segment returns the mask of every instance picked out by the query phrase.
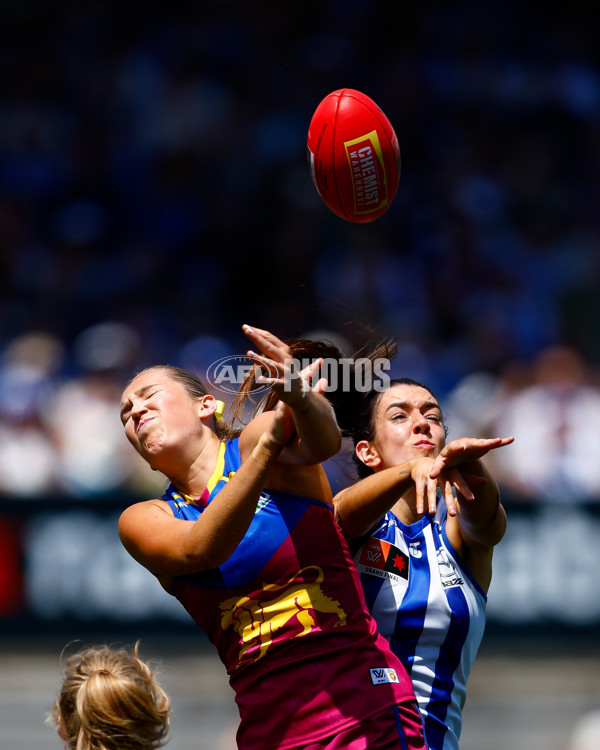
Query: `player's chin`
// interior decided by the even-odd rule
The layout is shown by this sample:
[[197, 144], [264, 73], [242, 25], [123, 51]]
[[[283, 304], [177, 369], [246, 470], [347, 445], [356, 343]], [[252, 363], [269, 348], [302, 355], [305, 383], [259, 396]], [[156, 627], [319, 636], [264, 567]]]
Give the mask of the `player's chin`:
[[161, 455], [165, 452], [165, 447], [163, 441], [156, 436], [144, 436], [138, 441], [138, 445], [137, 449], [141, 456], [149, 462], [153, 459]]

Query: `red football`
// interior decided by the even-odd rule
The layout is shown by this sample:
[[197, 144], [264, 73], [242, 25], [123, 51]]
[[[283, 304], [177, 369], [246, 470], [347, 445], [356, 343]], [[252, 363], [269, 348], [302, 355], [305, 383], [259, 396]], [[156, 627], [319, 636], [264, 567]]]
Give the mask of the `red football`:
[[400, 151], [397, 136], [387, 117], [372, 99], [359, 91], [345, 88], [332, 92], [321, 101], [314, 113], [309, 126], [307, 142], [308, 156], [313, 181], [321, 198], [330, 209], [340, 217], [351, 222], [364, 223], [378, 219], [390, 206], [399, 186], [400, 174]]

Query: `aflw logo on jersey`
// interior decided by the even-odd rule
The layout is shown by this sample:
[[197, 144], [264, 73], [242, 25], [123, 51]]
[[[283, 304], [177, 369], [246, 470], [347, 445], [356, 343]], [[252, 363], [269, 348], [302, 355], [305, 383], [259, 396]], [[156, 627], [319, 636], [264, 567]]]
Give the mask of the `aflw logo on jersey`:
[[358, 563], [362, 571], [369, 574], [390, 579], [397, 579], [402, 578], [408, 581], [409, 573], [409, 558], [402, 550], [388, 542], [378, 539], [372, 538], [363, 546]]
[[398, 683], [399, 681], [396, 671], [392, 668], [387, 667], [378, 669], [371, 668], [370, 670], [371, 680], [374, 685], [388, 683]]

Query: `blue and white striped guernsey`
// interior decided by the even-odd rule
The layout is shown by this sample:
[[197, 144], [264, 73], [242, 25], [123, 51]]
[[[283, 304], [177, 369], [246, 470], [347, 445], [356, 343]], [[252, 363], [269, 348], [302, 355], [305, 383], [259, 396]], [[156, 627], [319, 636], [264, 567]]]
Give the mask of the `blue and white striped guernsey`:
[[438, 507], [434, 517], [428, 514], [414, 524], [406, 526], [390, 511], [354, 556], [359, 570], [367, 604], [378, 624], [380, 632], [389, 640], [393, 650], [402, 661], [411, 677], [416, 696], [424, 719], [428, 744], [431, 750], [458, 750], [467, 680], [483, 635], [485, 625], [486, 595], [460, 562], [445, 533], [446, 509], [445, 501], [438, 496]]

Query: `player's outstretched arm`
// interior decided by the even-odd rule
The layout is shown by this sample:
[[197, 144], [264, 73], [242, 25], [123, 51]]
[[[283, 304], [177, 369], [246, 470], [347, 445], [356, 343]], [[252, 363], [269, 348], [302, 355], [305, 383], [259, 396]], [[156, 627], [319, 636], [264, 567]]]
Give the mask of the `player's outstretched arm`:
[[272, 413], [272, 417], [247, 458], [242, 463], [241, 467], [211, 502], [195, 522], [175, 518], [164, 501], [153, 500], [136, 504], [126, 509], [119, 519], [119, 535], [124, 546], [133, 557], [158, 577], [180, 575], [216, 568], [229, 558], [247, 531], [270, 470], [277, 460], [283, 447], [293, 432], [293, 424], [289, 416], [289, 408], [281, 402]]
[[414, 488], [416, 495], [416, 509], [419, 514], [424, 512], [426, 503], [429, 512], [435, 513], [437, 502], [437, 491], [439, 487], [443, 493], [450, 513], [455, 515], [456, 509], [453, 487], [471, 499], [472, 493], [468, 485], [459, 472], [452, 468], [445, 471], [438, 471], [435, 478], [430, 477], [435, 459], [425, 457], [410, 460], [399, 465], [379, 471], [361, 480], [339, 492], [334, 499], [334, 506], [337, 521], [344, 534], [350, 539], [359, 537], [371, 531], [381, 519], [406, 492]]
[[490, 451], [508, 445], [514, 441], [513, 437], [499, 438], [463, 438], [452, 441], [445, 446], [435, 460], [430, 476], [434, 479], [442, 472], [452, 467], [458, 469], [465, 480], [471, 487], [473, 493], [470, 497], [460, 492], [457, 493], [458, 510], [457, 519], [458, 527], [463, 541], [468, 544], [476, 544], [486, 548], [491, 548], [501, 540], [506, 528], [506, 515], [501, 505], [498, 485], [481, 459]]

